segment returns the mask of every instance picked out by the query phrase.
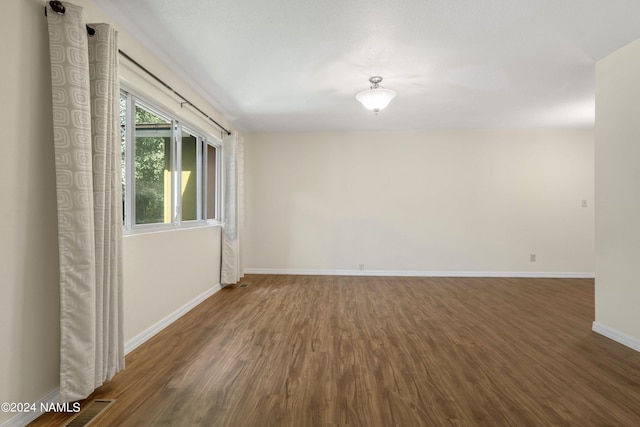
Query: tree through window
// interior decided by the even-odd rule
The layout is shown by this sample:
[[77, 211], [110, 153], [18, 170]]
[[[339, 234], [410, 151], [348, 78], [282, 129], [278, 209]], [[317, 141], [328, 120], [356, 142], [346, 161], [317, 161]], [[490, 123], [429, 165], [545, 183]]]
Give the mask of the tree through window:
[[172, 115], [138, 100], [134, 95], [122, 91], [120, 113], [122, 148], [122, 176], [124, 225], [127, 230], [152, 225], [172, 224], [178, 226], [184, 223], [219, 220], [219, 176], [220, 172], [217, 139], [213, 137], [208, 142], [201, 132], [181, 123]]

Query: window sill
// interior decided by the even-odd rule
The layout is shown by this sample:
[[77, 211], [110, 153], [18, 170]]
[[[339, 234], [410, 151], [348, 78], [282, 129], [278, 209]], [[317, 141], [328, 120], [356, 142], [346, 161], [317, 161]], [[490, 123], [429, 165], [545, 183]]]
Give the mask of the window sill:
[[207, 221], [199, 221], [187, 222], [179, 225], [173, 224], [161, 224], [138, 226], [130, 230], [123, 230], [123, 237], [131, 236], [176, 231], [199, 228], [216, 227], [221, 227], [222, 225], [221, 221], [215, 220], [209, 220]]

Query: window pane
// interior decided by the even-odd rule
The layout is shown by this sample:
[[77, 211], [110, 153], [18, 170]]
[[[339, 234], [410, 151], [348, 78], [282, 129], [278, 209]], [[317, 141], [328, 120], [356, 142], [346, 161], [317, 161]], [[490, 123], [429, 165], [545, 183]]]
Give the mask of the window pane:
[[126, 223], [126, 215], [127, 211], [126, 200], [126, 126], [127, 104], [127, 97], [121, 94], [120, 99], [120, 125], [121, 147], [121, 175], [122, 193], [123, 215], [123, 224]]
[[171, 144], [171, 122], [141, 107], [136, 106], [135, 129], [135, 224], [165, 223], [171, 222], [171, 158], [170, 154]]
[[187, 132], [182, 132], [182, 145], [181, 160], [182, 164], [181, 173], [182, 221], [198, 220], [198, 215], [197, 208], [198, 204], [197, 195], [198, 191], [197, 176], [198, 172], [197, 167], [197, 138]]
[[217, 192], [217, 172], [216, 163], [217, 151], [215, 147], [211, 145], [206, 145], [206, 153], [205, 162], [207, 170], [206, 174], [207, 178], [206, 187], [206, 207], [207, 219], [217, 219], [217, 200], [216, 196]]

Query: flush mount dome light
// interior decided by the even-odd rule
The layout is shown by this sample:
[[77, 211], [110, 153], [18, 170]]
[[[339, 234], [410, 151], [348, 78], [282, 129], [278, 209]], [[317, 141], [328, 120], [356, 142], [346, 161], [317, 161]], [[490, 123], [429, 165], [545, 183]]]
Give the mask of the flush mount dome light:
[[364, 107], [375, 112], [376, 114], [381, 110], [385, 108], [396, 95], [396, 92], [392, 90], [380, 87], [379, 83], [384, 79], [379, 76], [374, 76], [368, 79], [373, 84], [369, 89], [361, 92], [356, 95], [356, 99], [363, 104]]

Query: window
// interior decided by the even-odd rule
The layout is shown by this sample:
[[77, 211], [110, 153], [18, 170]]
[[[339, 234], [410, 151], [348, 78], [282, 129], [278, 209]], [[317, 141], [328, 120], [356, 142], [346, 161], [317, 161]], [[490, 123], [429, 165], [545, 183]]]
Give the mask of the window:
[[122, 140], [124, 223], [125, 229], [132, 230], [153, 226], [171, 225], [176, 226], [219, 219], [219, 140], [205, 137], [205, 133], [179, 121], [170, 114], [163, 111], [129, 93], [122, 92], [120, 105], [121, 133]]
[[201, 174], [198, 149], [199, 148], [198, 137], [189, 132], [183, 130], [181, 140], [182, 140], [181, 155], [181, 174], [180, 178], [181, 210], [183, 221], [192, 221], [200, 219], [198, 215], [199, 211], [198, 207], [201, 202], [201, 192], [197, 190], [200, 186], [198, 179]]
[[135, 123], [133, 151], [134, 161], [134, 179], [133, 188], [135, 192], [135, 224], [168, 223], [172, 221], [171, 197], [171, 144], [172, 124], [170, 120], [159, 116], [145, 108], [135, 105]]
[[206, 143], [205, 147], [206, 151], [205, 156], [206, 189], [205, 196], [206, 194], [205, 217], [207, 219], [220, 219], [219, 204], [219, 197], [216, 196], [220, 193], [218, 175], [218, 161], [217, 150], [215, 146]]

